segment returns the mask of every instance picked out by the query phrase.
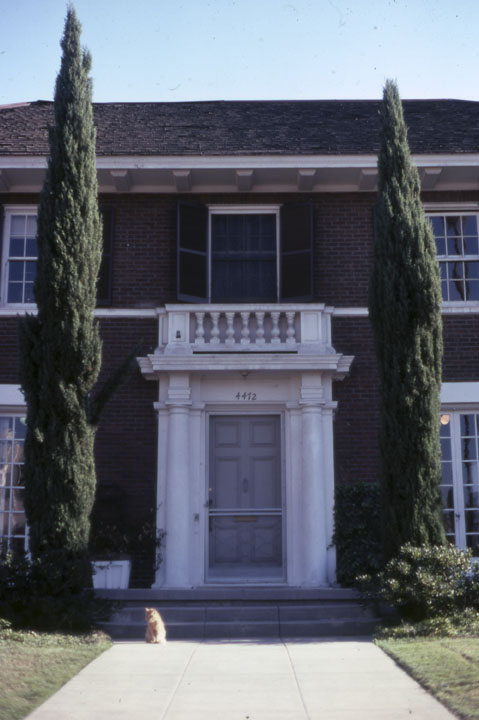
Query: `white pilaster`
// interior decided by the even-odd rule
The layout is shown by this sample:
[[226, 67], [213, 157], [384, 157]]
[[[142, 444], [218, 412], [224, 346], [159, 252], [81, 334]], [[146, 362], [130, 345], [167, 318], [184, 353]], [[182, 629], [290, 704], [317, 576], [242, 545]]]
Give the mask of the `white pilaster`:
[[328, 528], [330, 523], [326, 522], [325, 459], [323, 443], [323, 424], [322, 411], [325, 401], [321, 373], [304, 373], [302, 379], [300, 401], [302, 420], [302, 474], [303, 526], [302, 530], [303, 544], [302, 585], [314, 587], [327, 584], [328, 580], [327, 564]]
[[190, 587], [190, 510], [189, 495], [190, 473], [190, 417], [191, 393], [188, 373], [172, 373], [169, 378], [168, 396], [165, 404], [168, 409], [168, 432], [166, 462], [166, 530], [164, 559], [165, 565], [165, 586], [175, 588]]

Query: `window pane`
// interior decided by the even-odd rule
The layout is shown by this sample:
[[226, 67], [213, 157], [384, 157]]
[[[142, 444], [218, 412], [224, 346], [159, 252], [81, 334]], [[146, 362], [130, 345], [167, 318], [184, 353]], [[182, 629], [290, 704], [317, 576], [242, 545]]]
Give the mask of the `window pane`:
[[453, 479], [452, 464], [449, 462], [442, 462], [442, 485], [453, 485]]
[[23, 285], [19, 283], [8, 283], [8, 288], [7, 303], [23, 303]]
[[455, 516], [453, 511], [447, 511], [443, 513], [443, 519], [445, 531], [448, 534], [455, 534]]
[[33, 283], [25, 283], [25, 287], [24, 298], [23, 302], [28, 303], [32, 303], [36, 300], [34, 300], [34, 296]]
[[10, 232], [10, 236], [23, 237], [25, 236], [26, 228], [26, 216], [22, 215], [12, 215], [11, 219]]
[[474, 215], [471, 215], [462, 217], [463, 227], [463, 231], [464, 235], [468, 235], [477, 236], [477, 217]]
[[25, 263], [22, 261], [11, 261], [10, 259], [8, 266], [8, 278], [10, 282], [23, 282], [24, 267]]
[[447, 254], [450, 256], [459, 255], [463, 255], [463, 251], [462, 240], [460, 237], [447, 237]]
[[9, 512], [10, 508], [10, 502], [11, 494], [10, 496], [11, 490], [8, 488], [0, 488], [0, 512]]
[[440, 238], [436, 237], [436, 244], [437, 254], [438, 256], [442, 256], [446, 255], [446, 245], [445, 238]]
[[472, 281], [466, 281], [466, 300], [474, 301], [479, 299], [479, 281], [470, 280]]
[[441, 451], [442, 459], [448, 461], [446, 460], [451, 460], [451, 442], [449, 438], [441, 438], [440, 442], [441, 446]]
[[464, 263], [464, 269], [465, 277], [471, 279], [479, 279], [479, 262], [471, 261]]
[[464, 284], [462, 279], [464, 275], [464, 271], [463, 262], [453, 262], [451, 263], [447, 263], [448, 272], [449, 294], [449, 300], [464, 300]]
[[15, 439], [16, 441], [25, 439], [26, 433], [26, 417], [16, 417], [14, 420], [14, 427]]
[[429, 218], [434, 234], [436, 238], [443, 237], [445, 236], [445, 232], [444, 217], [442, 216], [433, 216]]
[[479, 508], [479, 493], [476, 485], [476, 488], [470, 487], [464, 487], [464, 504], [466, 508]]
[[455, 236], [461, 236], [461, 220], [460, 216], [446, 216], [446, 230], [448, 237]]
[[10, 257], [24, 257], [25, 249], [25, 241], [22, 236], [22, 238], [10, 238], [10, 248], [9, 253]]
[[465, 513], [466, 532], [479, 532], [479, 510], [466, 510]]
[[24, 470], [23, 465], [14, 465], [13, 467], [12, 484], [17, 487], [24, 487]]
[[31, 238], [35, 238], [37, 234], [37, 219], [36, 215], [28, 215], [26, 218], [26, 233], [27, 237]]
[[464, 239], [464, 251], [465, 255], [478, 255], [479, 251], [478, 242], [478, 237], [469, 237]]
[[0, 512], [0, 535], [4, 536], [8, 535], [9, 525], [9, 517], [8, 513], [4, 512]]
[[26, 522], [24, 513], [16, 512], [12, 513], [11, 520], [11, 535], [19, 535], [24, 536], [26, 529]]
[[476, 463], [468, 463], [464, 462], [463, 465], [463, 483], [466, 485], [477, 484], [478, 480], [478, 469]]
[[463, 438], [461, 442], [462, 450], [462, 456], [463, 460], [469, 460], [476, 459], [476, 442], [474, 438]]
[[35, 278], [36, 275], [37, 265], [36, 261], [28, 261], [26, 262], [25, 263], [25, 278], [26, 282], [33, 282]]
[[37, 241], [36, 238], [27, 238], [26, 243], [26, 256], [29, 257], [35, 257], [35, 259], [38, 255]]
[[462, 437], [474, 437], [476, 434], [476, 429], [475, 414], [461, 414], [460, 419], [460, 429]]
[[453, 488], [451, 487], [443, 487], [441, 490], [442, 494], [443, 504], [443, 509], [454, 509], [454, 505]]

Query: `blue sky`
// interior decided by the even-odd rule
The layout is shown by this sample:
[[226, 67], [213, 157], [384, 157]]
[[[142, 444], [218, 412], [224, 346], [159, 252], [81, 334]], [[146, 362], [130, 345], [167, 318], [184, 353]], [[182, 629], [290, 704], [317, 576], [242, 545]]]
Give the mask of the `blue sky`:
[[[236, 99], [327, 99], [380, 98], [385, 78], [396, 78], [402, 98], [457, 98], [479, 100], [479, 0], [77, 0], [73, 3], [83, 27], [82, 40], [93, 56], [94, 101], [166, 101]], [[60, 42], [66, 11], [65, 0], [3, 0], [0, 31], [0, 104], [51, 98], [60, 60]]]

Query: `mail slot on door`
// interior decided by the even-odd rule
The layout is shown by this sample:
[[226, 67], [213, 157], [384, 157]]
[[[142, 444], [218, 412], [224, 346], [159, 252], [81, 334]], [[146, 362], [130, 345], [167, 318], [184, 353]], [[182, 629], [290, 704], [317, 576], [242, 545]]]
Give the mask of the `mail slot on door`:
[[255, 516], [235, 516], [234, 518], [235, 522], [246, 522], [250, 523], [253, 522], [257, 522], [257, 517]]

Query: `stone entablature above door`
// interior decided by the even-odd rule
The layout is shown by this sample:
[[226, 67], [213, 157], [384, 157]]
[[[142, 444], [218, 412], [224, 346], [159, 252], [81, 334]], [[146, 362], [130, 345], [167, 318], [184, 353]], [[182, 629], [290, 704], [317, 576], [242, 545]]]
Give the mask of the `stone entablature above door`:
[[269, 370], [329, 370], [340, 376], [348, 372], [353, 358], [336, 353], [331, 343], [331, 316], [334, 309], [323, 304], [243, 304], [227, 305], [205, 304], [176, 304], [157, 309], [159, 324], [159, 344], [154, 353], [138, 359], [142, 372], [147, 378], [154, 379], [159, 372], [178, 371], [261, 369], [266, 364]]

